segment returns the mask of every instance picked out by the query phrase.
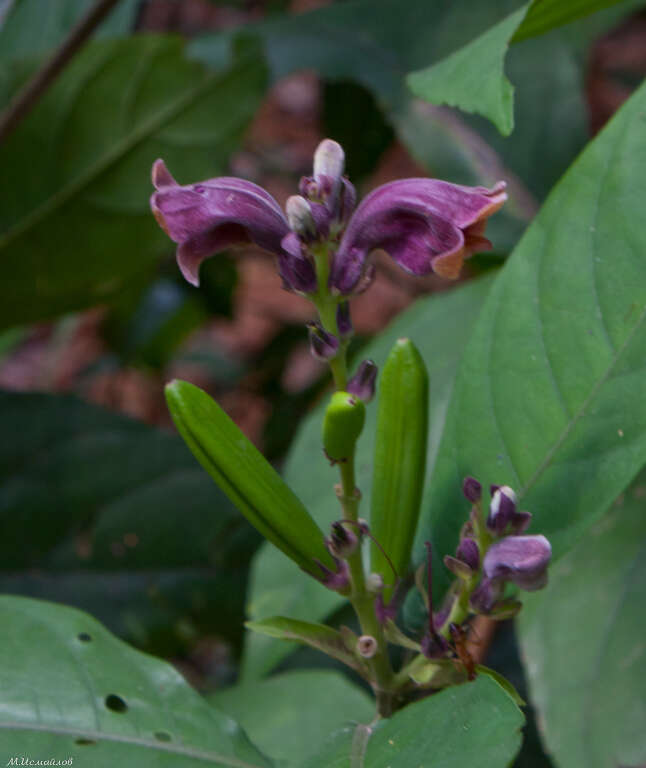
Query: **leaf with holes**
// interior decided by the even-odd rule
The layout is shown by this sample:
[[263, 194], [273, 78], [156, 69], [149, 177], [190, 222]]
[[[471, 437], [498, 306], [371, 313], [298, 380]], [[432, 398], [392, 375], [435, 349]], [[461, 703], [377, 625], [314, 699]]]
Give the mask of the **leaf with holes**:
[[148, 272], [170, 244], [149, 211], [150, 169], [154, 160], [161, 155], [180, 179], [197, 179], [222, 172], [246, 125], [256, 111], [265, 86], [265, 70], [255, 45], [245, 45], [229, 71], [214, 74], [184, 57], [182, 41], [173, 38], [150, 35], [123, 40], [91, 43], [75, 59], [25, 120], [0, 148], [3, 182], [0, 188], [0, 257], [3, 267], [3, 300], [0, 306], [0, 327], [47, 318], [66, 311], [96, 304], [117, 295], [136, 277]]
[[550, 537], [556, 557], [562, 555], [578, 537], [603, 512], [646, 462], [646, 367], [646, 335], [643, 328], [646, 315], [646, 231], [643, 226], [643, 201], [646, 197], [646, 155], [644, 137], [646, 122], [646, 86], [641, 87], [579, 158], [554, 191], [495, 281], [463, 356], [431, 485], [423, 509], [418, 541], [431, 537], [438, 553], [451, 552], [468, 508], [460, 492], [463, 477], [471, 474], [484, 483], [507, 484], [517, 489], [522, 506], [535, 514], [531, 529]]
[[0, 730], [3, 749], [10, 755], [29, 754], [30, 759], [69, 759], [98, 768], [119, 765], [136, 766], [140, 768], [197, 768], [201, 764], [229, 768], [270, 768], [271, 763], [259, 753], [236, 723], [203, 700], [170, 665], [133, 649], [111, 635], [95, 619], [74, 609], [34, 600], [0, 596], [0, 622], [3, 628], [3, 641], [0, 647], [0, 681], [3, 692], [0, 708]]
[[[565, 556], [551, 569], [549, 585], [545, 591], [531, 596], [520, 616], [520, 639], [527, 665], [531, 697], [540, 714], [542, 736], [557, 765], [569, 768], [609, 768], [646, 764], [646, 735], [643, 730], [646, 714], [646, 617], [644, 613], [644, 597], [646, 593], [646, 517], [644, 510], [646, 491], [646, 472], [642, 472], [631, 487], [596, 525], [591, 528], [572, 551]], [[590, 595], [594, 599], [582, 600], [581, 595]]]
[[319, 756], [307, 762], [305, 768], [334, 768], [348, 765], [375, 768], [428, 768], [435, 765], [444, 768], [462, 768], [466, 765], [483, 766], [490, 768], [505, 768], [510, 765], [521, 744], [520, 730], [524, 722], [524, 717], [512, 699], [490, 676], [480, 676], [475, 681], [450, 688], [407, 707], [390, 718], [374, 725], [349, 726], [336, 734], [324, 744]]

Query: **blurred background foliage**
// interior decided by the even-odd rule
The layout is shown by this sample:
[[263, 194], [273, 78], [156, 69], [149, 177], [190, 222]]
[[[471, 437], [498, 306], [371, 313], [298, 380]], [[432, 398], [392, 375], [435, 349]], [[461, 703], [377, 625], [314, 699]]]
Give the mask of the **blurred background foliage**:
[[[172, 245], [149, 214], [150, 164], [161, 155], [181, 184], [221, 174], [239, 175], [265, 186], [282, 204], [310, 168], [313, 148], [328, 135], [346, 147], [348, 172], [362, 193], [390, 179], [427, 174], [473, 185], [508, 179], [511, 203], [489, 226], [496, 252], [473, 260], [465, 279], [495, 267], [510, 252], [549, 191], [588, 140], [605, 124], [646, 72], [646, 13], [641, 2], [623, 2], [510, 48], [504, 68], [515, 89], [515, 131], [505, 138], [484, 118], [416, 100], [406, 88], [405, 75], [440, 60], [523, 5], [517, 1], [429, 0], [122, 0], [30, 113], [0, 145], [0, 424], [0, 514], [3, 528], [0, 591], [61, 601], [85, 609], [139, 648], [173, 658], [201, 688], [212, 689], [235, 678], [242, 652], [247, 576], [259, 539], [172, 434], [161, 391], [166, 380], [178, 375], [207, 389], [272, 461], [282, 466], [299, 423], [326, 387], [323, 367], [309, 356], [303, 324], [312, 314], [307, 302], [282, 290], [271, 258], [252, 247], [205, 262], [199, 290], [183, 282], [175, 266]], [[0, 3], [0, 110], [63, 41], [92, 0], [5, 0]], [[448, 288], [434, 277], [412, 279], [381, 259], [375, 288], [353, 303], [357, 350], [418, 298], [422, 301], [395, 326], [429, 322], [423, 297]], [[522, 675], [511, 631], [501, 633], [491, 652], [496, 664], [513, 678]], [[462, 318], [465, 339], [482, 297], [480, 288], [471, 288]], [[307, 472], [306, 435], [288, 464], [294, 476]], [[536, 739], [529, 739], [519, 765], [545, 764]], [[447, 339], [447, 359], [428, 362], [440, 381], [456, 350]], [[281, 663], [286, 667], [312, 665], [304, 650]]]

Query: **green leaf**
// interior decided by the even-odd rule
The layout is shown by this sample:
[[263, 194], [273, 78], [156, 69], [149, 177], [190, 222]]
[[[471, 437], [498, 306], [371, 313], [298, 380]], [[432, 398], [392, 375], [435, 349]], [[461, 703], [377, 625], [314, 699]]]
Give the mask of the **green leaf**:
[[507, 768], [520, 747], [521, 739], [520, 730], [524, 722], [523, 715], [508, 694], [491, 678], [481, 675], [473, 682], [451, 688], [411, 705], [375, 726], [348, 727], [333, 736], [326, 744], [318, 757], [307, 762], [304, 768], [335, 768], [339, 766], [365, 766], [371, 768], [430, 768], [435, 765], [444, 768], [462, 768], [466, 765], [485, 766], [489, 768]]
[[230, 768], [270, 768], [271, 763], [256, 750], [236, 723], [203, 700], [170, 665], [136, 651], [111, 635], [92, 617], [67, 607], [27, 599], [0, 596], [0, 618], [3, 628], [3, 641], [0, 647], [0, 673], [3, 683], [3, 699], [0, 726], [3, 747], [8, 754], [29, 754], [30, 759], [69, 759], [101, 768], [117, 765], [186, 768], [208, 765]]
[[488, 118], [495, 124], [502, 135], [507, 136], [512, 132], [514, 125], [514, 110], [513, 87], [503, 72], [509, 44], [545, 33], [551, 29], [619, 2], [621, 0], [578, 0], [574, 3], [564, 3], [560, 0], [534, 0], [533, 4], [527, 3], [463, 47], [456, 50], [447, 57], [421, 70], [409, 73], [407, 83], [414, 95], [436, 104], [448, 104], [469, 112], [476, 112]]
[[181, 40], [149, 35], [124, 40], [91, 43], [79, 54], [25, 120], [0, 148], [3, 182], [0, 191], [0, 257], [3, 267], [3, 299], [0, 311], [0, 327], [37, 320], [109, 300], [127, 288], [131, 281], [152, 269], [161, 253], [173, 247], [149, 211], [150, 166], [161, 155], [181, 180], [194, 180], [223, 171], [229, 156], [257, 108], [265, 87], [265, 71], [256, 47], [243, 53], [228, 72], [214, 74], [184, 57]]
[[468, 510], [459, 490], [464, 476], [473, 475], [484, 483], [508, 484], [518, 491], [521, 504], [535, 515], [531, 531], [544, 533], [552, 542], [556, 558], [564, 553], [581, 532], [603, 512], [646, 461], [646, 403], [644, 399], [646, 339], [643, 329], [646, 312], [646, 235], [641, 222], [641, 201], [646, 194], [646, 156], [643, 145], [646, 87], [641, 87], [577, 161], [552, 194], [496, 280], [465, 351], [456, 382], [440, 450], [425, 507], [419, 541], [430, 536], [439, 554], [452, 551]]
[[301, 768], [306, 759], [315, 753], [322, 734], [330, 733], [353, 721], [369, 721], [374, 714], [374, 703], [369, 695], [338, 672], [330, 670], [295, 670], [276, 675], [264, 680], [243, 684], [221, 691], [210, 697], [211, 702], [238, 721], [254, 743], [266, 754], [281, 764]]
[[[14, 59], [22, 59], [45, 54], [61, 44], [73, 26], [95, 4], [95, 0], [49, 0], [45, 3], [40, 0], [14, 0], [4, 23], [0, 23], [0, 79], [4, 63]], [[121, 0], [114, 9], [99, 26], [95, 34], [95, 38], [108, 38], [126, 36], [133, 28], [137, 11], [137, 0]]]
[[491, 119], [503, 135], [508, 136], [513, 130], [513, 87], [504, 74], [504, 62], [509, 41], [524, 17], [528, 7], [527, 5], [513, 13], [472, 42], [431, 67], [407, 75], [407, 82], [413, 94], [430, 102], [458, 107], [469, 112], [477, 112]]
[[282, 640], [298, 642], [325, 653], [352, 668], [364, 677], [368, 677], [368, 670], [358, 656], [349, 649], [342, 633], [326, 625], [302, 621], [280, 616], [261, 620], [246, 622], [245, 626], [253, 632]]
[[[459, 356], [492, 282], [492, 277], [485, 277], [446, 293], [420, 300], [392, 323], [387, 329], [362, 351], [362, 357], [369, 357], [382, 367], [390, 350], [398, 338], [406, 336], [414, 342], [427, 363], [432, 386], [429, 403], [430, 426], [427, 450], [427, 478], [434, 462]], [[254, 562], [251, 577], [249, 615], [253, 620], [276, 614], [289, 615], [313, 621], [321, 620], [342, 603], [339, 596], [308, 579], [271, 547], [264, 547]], [[326, 529], [339, 515], [338, 501], [332, 488], [337, 481], [337, 472], [325, 461], [321, 449], [320, 431], [324, 407], [323, 403], [304, 422], [290, 452], [285, 470], [285, 477], [320, 526]], [[365, 427], [357, 446], [357, 485], [363, 493], [362, 509], [370, 509], [372, 478], [372, 459], [375, 447], [376, 417], [374, 406], [368, 406]], [[262, 676], [289, 652], [285, 646], [261, 637], [250, 636], [243, 661], [243, 673], [249, 677]], [[443, 329], [433, 334], [429, 329]]]
[[172, 652], [179, 642], [178, 626], [194, 625], [238, 641], [241, 631], [247, 565], [259, 537], [195, 462], [180, 438], [67, 396], [0, 392], [0, 417], [3, 439], [0, 443], [0, 516], [3, 532], [0, 544], [0, 591], [26, 594], [70, 603], [95, 613], [114, 630], [147, 647], [164, 639], [163, 646]]
[[646, 764], [646, 736], [644, 732], [646, 709], [646, 660], [644, 598], [646, 591], [646, 517], [644, 513], [646, 473], [642, 472], [628, 491], [622, 495], [604, 517], [581, 538], [576, 547], [550, 569], [550, 583], [545, 590], [529, 597], [520, 616], [520, 635], [533, 702], [539, 711], [542, 736], [557, 765], [570, 768], [613, 768], [618, 765], [633, 766]]
[[[401, 338], [394, 345], [378, 380], [378, 407], [372, 480], [370, 523], [371, 533], [378, 544], [371, 542], [371, 570], [381, 574], [385, 584], [393, 587], [384, 589], [384, 600], [390, 601], [396, 577], [405, 578], [408, 574], [412, 546], [417, 526], [425, 476], [428, 423], [429, 384], [425, 364], [411, 339]], [[397, 575], [392, 573], [391, 564]]]
[[193, 453], [219, 486], [261, 534], [304, 570], [315, 577], [321, 577], [318, 561], [333, 570], [334, 564], [324, 544], [324, 536], [301, 502], [262, 455], [212, 398], [190, 383], [177, 380], [166, 386], [167, 403], [175, 424]]

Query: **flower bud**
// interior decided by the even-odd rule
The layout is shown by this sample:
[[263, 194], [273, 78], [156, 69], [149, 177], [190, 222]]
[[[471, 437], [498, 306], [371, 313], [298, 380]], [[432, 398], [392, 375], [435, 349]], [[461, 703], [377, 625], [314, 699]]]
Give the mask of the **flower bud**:
[[310, 348], [311, 354], [320, 361], [325, 362], [333, 358], [337, 355], [339, 347], [339, 340], [333, 335], [324, 330], [320, 324], [312, 322], [307, 324], [309, 332]]
[[305, 240], [310, 240], [316, 238], [317, 234], [317, 229], [310, 204], [303, 196], [295, 195], [288, 198], [285, 208], [289, 225], [292, 231], [294, 232]]
[[331, 526], [331, 536], [326, 542], [330, 552], [335, 558], [346, 559], [355, 552], [359, 543], [359, 539], [353, 531], [346, 527], [339, 521], [334, 521]]
[[321, 572], [319, 579], [323, 585], [332, 590], [345, 594], [348, 590], [350, 586], [350, 575], [347, 561], [334, 557], [336, 569], [334, 571], [326, 567], [318, 560], [315, 561]]
[[486, 524], [488, 529], [494, 533], [499, 535], [503, 533], [516, 513], [516, 493], [508, 486], [492, 486], [492, 498], [489, 515]]
[[463, 482], [463, 493], [467, 500], [475, 504], [481, 500], [482, 487], [481, 484], [474, 478], [468, 475]]
[[479, 566], [479, 551], [477, 543], [472, 538], [464, 538], [459, 544], [456, 553], [456, 558], [468, 565], [472, 571], [477, 571]]
[[375, 363], [371, 360], [363, 360], [356, 373], [349, 381], [347, 387], [348, 391], [360, 398], [365, 403], [370, 402], [374, 397], [376, 386], [376, 380], [378, 369]]
[[346, 340], [353, 335], [353, 328], [350, 314], [349, 301], [344, 301], [337, 304], [336, 319], [338, 332], [341, 339]]
[[472, 594], [469, 601], [470, 607], [475, 613], [487, 615], [491, 612], [495, 602], [500, 593], [500, 585], [493, 583], [489, 578], [483, 578], [480, 584]]
[[483, 567], [485, 576], [492, 581], [501, 583], [508, 580], [524, 590], [533, 591], [541, 588], [547, 584], [547, 567], [551, 558], [551, 546], [548, 540], [542, 535], [533, 536], [508, 536], [494, 543], [490, 548], [484, 558]]
[[374, 657], [378, 649], [378, 645], [376, 639], [370, 635], [363, 635], [358, 638], [357, 645], [357, 652], [364, 658], [369, 659]]
[[375, 572], [371, 572], [366, 578], [366, 590], [373, 594], [378, 594], [383, 590], [384, 586], [384, 580], [381, 574]]
[[524, 533], [530, 525], [532, 517], [531, 513], [525, 511], [517, 512], [512, 515], [511, 522], [511, 528], [512, 534], [518, 535]]
[[330, 139], [324, 139], [318, 146], [315, 152], [314, 157], [313, 175], [319, 185], [323, 179], [330, 179], [333, 184], [338, 185], [344, 170], [345, 158], [344, 152], [341, 146], [336, 142]]

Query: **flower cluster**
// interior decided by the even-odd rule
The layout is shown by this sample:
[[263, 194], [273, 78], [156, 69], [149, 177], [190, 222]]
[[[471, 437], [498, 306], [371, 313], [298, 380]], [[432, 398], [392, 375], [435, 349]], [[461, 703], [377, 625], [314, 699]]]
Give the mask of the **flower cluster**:
[[[150, 205], [159, 224], [177, 245], [177, 261], [184, 277], [195, 286], [199, 283], [199, 266], [206, 258], [233, 245], [252, 242], [277, 256], [279, 272], [287, 289], [307, 295], [324, 290], [340, 298], [365, 290], [375, 272], [368, 257], [376, 249], [384, 249], [403, 269], [418, 276], [434, 272], [446, 278], [457, 279], [465, 257], [492, 247], [484, 235], [486, 220], [506, 201], [505, 182], [499, 182], [492, 188], [461, 186], [434, 179], [418, 178], [395, 181], [378, 187], [355, 209], [356, 191], [344, 174], [344, 152], [337, 143], [326, 138], [315, 151], [313, 176], [300, 179], [299, 194], [288, 198], [285, 214], [272, 196], [254, 183], [230, 177], [220, 177], [184, 186], [178, 184], [160, 159], [153, 166], [152, 179], [155, 190]], [[316, 267], [316, 253], [324, 245], [328, 262], [323, 274]]]
[[463, 529], [456, 557], [446, 559], [447, 566], [455, 572], [468, 568], [475, 572], [479, 567], [482, 548], [486, 549], [482, 562], [482, 579], [470, 598], [471, 607], [476, 613], [497, 614], [509, 614], [519, 607], [512, 601], [500, 601], [507, 582], [528, 591], [538, 590], [547, 584], [547, 569], [551, 556], [551, 545], [543, 535], [523, 535], [533, 518], [529, 512], [517, 510], [516, 493], [508, 486], [492, 485], [488, 515], [482, 531], [481, 486], [473, 477], [465, 478], [463, 486], [464, 496], [474, 504], [470, 519]]

